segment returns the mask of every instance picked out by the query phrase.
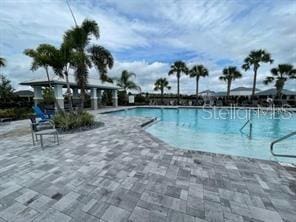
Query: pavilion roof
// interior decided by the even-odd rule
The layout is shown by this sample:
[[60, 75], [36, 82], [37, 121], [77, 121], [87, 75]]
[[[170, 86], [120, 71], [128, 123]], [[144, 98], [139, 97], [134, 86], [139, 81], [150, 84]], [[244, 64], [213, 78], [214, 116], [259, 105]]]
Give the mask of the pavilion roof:
[[[116, 86], [116, 84], [108, 82], [102, 82], [100, 79], [88, 78], [87, 88], [109, 89], [118, 89], [121, 87]], [[40, 78], [38, 79], [34, 79], [26, 81], [20, 83], [20, 85], [37, 86], [48, 86], [48, 82], [47, 78]], [[56, 76], [53, 76], [49, 78], [52, 85], [63, 85], [65, 88], [66, 86], [66, 80], [67, 79]], [[71, 87], [77, 87], [77, 84], [73, 75], [69, 75], [69, 82]]]

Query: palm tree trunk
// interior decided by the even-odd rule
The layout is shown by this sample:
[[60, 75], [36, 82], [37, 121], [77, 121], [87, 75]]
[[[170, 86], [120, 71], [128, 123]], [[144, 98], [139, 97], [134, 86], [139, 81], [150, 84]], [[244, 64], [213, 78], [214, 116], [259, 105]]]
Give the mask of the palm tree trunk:
[[283, 102], [282, 100], [281, 91], [278, 89], [277, 91], [276, 98], [278, 101], [278, 105], [282, 106]]
[[196, 105], [198, 101], [199, 85], [199, 76], [196, 76]]
[[282, 103], [282, 89], [280, 89], [278, 93], [278, 96]]
[[80, 82], [81, 98], [81, 102], [80, 107], [82, 111], [84, 108], [85, 94], [85, 90], [87, 83], [87, 74], [86, 72], [87, 68], [85, 56], [84, 52], [84, 48], [82, 47], [81, 47], [77, 49], [82, 58], [83, 59], [78, 62], [79, 70], [77, 71], [81, 73], [78, 73], [80, 77], [79, 76], [80, 80], [79, 80]]
[[180, 77], [181, 76], [177, 75], [177, 103], [179, 106], [180, 102]]
[[283, 87], [279, 86], [277, 88], [276, 86], [277, 94], [276, 92], [277, 95], [276, 96], [277, 98], [280, 102], [282, 105], [282, 91]]
[[[48, 69], [47, 65], [45, 68], [48, 81], [48, 83], [51, 93], [54, 93], [53, 87], [52, 87], [49, 75]], [[63, 112], [63, 111], [58, 103], [56, 98], [54, 94], [54, 101], [55, 105], [57, 108], [58, 112]]]
[[81, 102], [80, 107], [82, 111], [84, 108], [85, 94], [85, 86], [83, 86], [82, 85], [80, 94], [81, 100]]
[[161, 105], [163, 105], [163, 91], [165, 90], [161, 89]]
[[252, 95], [252, 99], [254, 99], [256, 87], [257, 72], [257, 68], [258, 67], [254, 66], [254, 75], [253, 84]]
[[51, 91], [53, 90], [50, 79], [47, 65], [45, 68], [47, 77], [48, 83], [49, 86]]
[[231, 80], [228, 80], [227, 87], [227, 98], [229, 98], [230, 94], [231, 84]]
[[73, 110], [72, 98], [71, 94], [70, 85], [68, 76], [68, 72], [66, 69], [65, 74], [66, 78], [67, 90], [67, 95], [69, 104], [69, 108], [72, 113]]
[[128, 98], [127, 89], [128, 88], [124, 87], [124, 92], [123, 90], [124, 94], [124, 101], [125, 105], [128, 105]]

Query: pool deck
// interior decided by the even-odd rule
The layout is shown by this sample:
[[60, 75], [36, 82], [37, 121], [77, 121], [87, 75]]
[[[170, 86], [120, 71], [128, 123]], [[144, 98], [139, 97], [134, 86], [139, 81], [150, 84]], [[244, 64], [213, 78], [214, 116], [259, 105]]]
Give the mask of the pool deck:
[[124, 117], [98, 114], [97, 119], [105, 123], [104, 127], [80, 133], [61, 135], [61, 144], [57, 146], [51, 143], [49, 139], [45, 140], [47, 147], [43, 150], [38, 146], [33, 146], [30, 133], [28, 120], [14, 122], [0, 127], [0, 222], [7, 221], [53, 221], [58, 222], [77, 221], [115, 221], [168, 221], [190, 221], [194, 222], [207, 221], [261, 221], [276, 222], [280, 221], [291, 222], [295, 221], [296, 215], [296, 168], [283, 166], [275, 162], [200, 152], [175, 149], [148, 134], [141, 126], [151, 119], [138, 117]]

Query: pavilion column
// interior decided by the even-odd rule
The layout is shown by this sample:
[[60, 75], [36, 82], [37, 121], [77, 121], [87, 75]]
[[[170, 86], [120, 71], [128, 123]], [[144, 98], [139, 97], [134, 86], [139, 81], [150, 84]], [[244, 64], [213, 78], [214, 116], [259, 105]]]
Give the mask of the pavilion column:
[[[64, 109], [64, 102], [63, 91], [62, 93], [63, 86], [61, 85], [54, 85], [54, 95], [56, 99], [56, 100], [59, 105], [61, 109]], [[54, 108], [57, 109], [57, 107]]]
[[97, 92], [97, 88], [91, 88], [91, 105], [92, 109], [96, 110], [98, 107], [98, 103], [97, 99], [98, 101]]
[[101, 106], [102, 104], [102, 90], [97, 90], [97, 94], [98, 100], [97, 98], [98, 104], [98, 106]]
[[113, 89], [115, 90], [112, 90], [112, 102], [114, 107], [117, 107], [118, 105], [118, 96], [117, 89]]
[[42, 90], [41, 86], [33, 86], [34, 92], [34, 99], [33, 97], [34, 101], [34, 105], [37, 106], [42, 99], [43, 101]]

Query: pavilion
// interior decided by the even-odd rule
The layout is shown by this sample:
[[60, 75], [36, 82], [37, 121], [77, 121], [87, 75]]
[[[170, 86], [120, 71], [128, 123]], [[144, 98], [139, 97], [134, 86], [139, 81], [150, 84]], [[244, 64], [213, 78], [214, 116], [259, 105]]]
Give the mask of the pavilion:
[[[99, 104], [101, 103], [102, 95], [103, 91], [109, 90], [112, 91], [112, 102], [113, 106], [118, 107], [118, 96], [117, 94], [119, 87], [112, 83], [106, 82], [102, 82], [101, 80], [88, 78], [88, 82], [85, 90], [90, 90], [91, 99], [91, 103], [92, 109], [97, 109]], [[41, 79], [35, 79], [27, 81], [21, 82], [20, 85], [31, 86], [34, 91], [34, 104], [36, 105], [43, 99], [42, 94], [42, 87], [49, 87], [48, 81], [45, 77]], [[50, 82], [54, 90], [54, 95], [58, 103], [63, 110], [64, 108], [64, 103], [63, 88], [67, 88], [66, 79], [56, 76], [52, 76]], [[72, 93], [72, 97], [73, 101], [80, 100], [79, 95], [79, 89], [75, 80], [74, 76], [69, 75], [69, 81]]]

